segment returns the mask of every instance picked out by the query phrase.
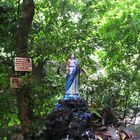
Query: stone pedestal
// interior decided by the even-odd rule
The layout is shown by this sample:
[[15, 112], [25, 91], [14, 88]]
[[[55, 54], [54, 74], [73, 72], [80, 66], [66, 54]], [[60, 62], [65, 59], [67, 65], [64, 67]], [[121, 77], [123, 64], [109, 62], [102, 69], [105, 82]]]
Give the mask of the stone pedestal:
[[66, 97], [65, 95], [65, 98], [60, 100], [52, 112], [47, 116], [46, 123], [47, 130], [46, 131], [46, 139], [57, 140], [65, 139], [66, 138], [78, 140], [82, 139], [85, 137], [94, 138], [94, 135], [91, 130], [91, 126], [92, 114], [88, 111], [86, 103], [83, 99], [76, 95], [77, 96], [71, 96], [74, 98]]

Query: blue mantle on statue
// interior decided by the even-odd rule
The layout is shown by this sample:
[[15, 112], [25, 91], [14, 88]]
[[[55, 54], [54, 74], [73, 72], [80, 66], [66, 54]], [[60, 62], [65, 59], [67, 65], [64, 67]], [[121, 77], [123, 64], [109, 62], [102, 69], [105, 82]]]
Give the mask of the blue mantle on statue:
[[80, 67], [77, 66], [73, 67], [71, 74], [68, 74], [66, 78], [65, 93], [64, 99], [75, 99], [80, 98], [78, 88], [78, 80], [79, 76], [78, 78], [79, 74], [79, 68]]

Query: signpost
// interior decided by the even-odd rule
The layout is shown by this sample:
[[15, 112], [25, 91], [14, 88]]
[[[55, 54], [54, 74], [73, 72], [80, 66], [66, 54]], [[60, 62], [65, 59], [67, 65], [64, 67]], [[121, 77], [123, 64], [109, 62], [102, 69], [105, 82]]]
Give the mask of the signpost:
[[32, 71], [32, 62], [31, 58], [15, 57], [15, 71]]
[[[15, 57], [15, 63], [14, 61], [15, 71], [28, 71], [26, 72], [31, 71], [32, 71], [32, 62], [31, 58], [17, 57]], [[20, 76], [19, 75], [15, 75], [11, 78], [10, 79], [10, 88], [14, 89], [18, 89], [21, 88], [23, 81], [23, 79], [18, 77]]]

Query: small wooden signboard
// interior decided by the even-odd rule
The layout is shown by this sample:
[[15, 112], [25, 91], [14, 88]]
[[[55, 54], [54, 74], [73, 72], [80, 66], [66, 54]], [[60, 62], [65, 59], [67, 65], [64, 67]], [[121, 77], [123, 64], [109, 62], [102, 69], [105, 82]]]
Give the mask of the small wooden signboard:
[[15, 57], [15, 71], [32, 71], [32, 62], [31, 58]]
[[21, 78], [13, 77], [15, 78], [10, 78], [10, 88], [14, 88], [17, 89], [21, 88], [22, 84], [22, 79]]

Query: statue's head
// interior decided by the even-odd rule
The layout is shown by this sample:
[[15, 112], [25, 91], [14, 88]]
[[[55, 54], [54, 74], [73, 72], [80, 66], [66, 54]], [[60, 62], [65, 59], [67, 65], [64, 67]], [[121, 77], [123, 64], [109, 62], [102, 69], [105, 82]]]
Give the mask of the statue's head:
[[75, 57], [74, 53], [71, 53], [70, 58], [74, 59]]

